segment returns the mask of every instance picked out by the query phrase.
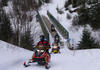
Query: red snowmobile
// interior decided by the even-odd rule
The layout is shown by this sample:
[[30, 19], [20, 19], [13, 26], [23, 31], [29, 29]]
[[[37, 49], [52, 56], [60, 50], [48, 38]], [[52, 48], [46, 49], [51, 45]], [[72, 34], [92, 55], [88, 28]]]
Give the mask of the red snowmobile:
[[47, 51], [46, 53], [46, 50], [42, 49], [36, 49], [36, 50], [33, 55], [32, 58], [33, 59], [30, 59], [28, 63], [24, 62], [24, 66], [26, 67], [30, 66], [30, 63], [32, 63], [36, 62], [40, 65], [44, 65], [46, 69], [49, 69], [51, 67], [47, 64], [50, 62], [50, 55]]

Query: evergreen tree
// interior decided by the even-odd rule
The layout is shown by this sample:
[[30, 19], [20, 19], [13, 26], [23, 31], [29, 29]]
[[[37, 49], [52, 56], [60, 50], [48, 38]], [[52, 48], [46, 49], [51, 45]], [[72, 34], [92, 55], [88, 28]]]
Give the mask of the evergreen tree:
[[72, 0], [67, 0], [69, 1], [66, 1], [64, 6], [66, 10], [68, 10], [68, 6], [72, 4]]
[[[87, 7], [86, 9], [84, 6], [80, 8], [79, 8], [77, 12], [78, 12], [78, 18], [80, 18], [76, 20], [79, 22], [75, 23], [77, 22], [73, 22], [73, 25], [77, 24], [83, 26], [88, 24], [94, 29], [92, 30], [96, 30], [100, 29], [100, 23], [99, 25], [100, 21], [99, 19], [100, 17], [99, 13], [100, 15], [100, 3], [98, 3], [94, 5], [89, 8]], [[75, 21], [75, 19], [72, 20]]]
[[85, 29], [83, 32], [82, 41], [81, 39], [80, 44], [77, 45], [79, 46], [78, 49], [88, 49], [97, 48], [97, 45], [99, 44], [96, 44], [94, 39], [89, 35], [92, 34]]
[[0, 40], [2, 40], [8, 42], [10, 41], [13, 34], [11, 27], [10, 21], [8, 17], [5, 13], [3, 9], [1, 9], [0, 12]]
[[38, 6], [41, 6], [42, 5], [42, 1], [40, 0], [39, 1]]
[[8, 0], [1, 0], [1, 5], [3, 6], [7, 6]]
[[99, 13], [100, 15], [100, 4], [99, 3], [93, 6], [89, 9], [89, 14], [88, 12], [89, 16], [89, 23], [94, 30], [99, 29], [100, 29], [100, 18], [99, 20], [100, 16]]
[[32, 37], [30, 33], [30, 31], [26, 31], [28, 32], [24, 32], [26, 33], [22, 35], [21, 40], [21, 47], [25, 48], [26, 49], [33, 50], [33, 44], [34, 42]]
[[50, 0], [45, 0], [46, 3], [50, 3]]

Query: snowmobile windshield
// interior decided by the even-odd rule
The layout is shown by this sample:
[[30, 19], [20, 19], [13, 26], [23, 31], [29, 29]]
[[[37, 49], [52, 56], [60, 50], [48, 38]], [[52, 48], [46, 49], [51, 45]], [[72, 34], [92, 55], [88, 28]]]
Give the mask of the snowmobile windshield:
[[57, 48], [57, 46], [53, 46], [53, 48]]

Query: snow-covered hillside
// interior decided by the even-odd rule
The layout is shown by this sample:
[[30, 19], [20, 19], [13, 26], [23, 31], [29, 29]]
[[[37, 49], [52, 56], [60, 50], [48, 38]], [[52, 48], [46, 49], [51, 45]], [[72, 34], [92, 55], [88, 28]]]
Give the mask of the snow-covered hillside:
[[31, 57], [32, 53], [33, 52], [20, 48], [15, 46], [4, 42], [0, 40], [0, 70], [22, 70], [23, 66], [23, 62]]
[[[100, 70], [100, 50], [94, 49], [96, 50], [86, 50], [76, 51], [72, 51], [68, 50], [66, 46], [65, 47], [64, 49], [61, 49], [61, 54], [51, 54], [51, 63], [50, 61], [51, 68], [48, 70]], [[31, 57], [33, 53], [34, 52], [30, 51], [17, 47], [16, 47], [13, 45], [6, 43], [2, 41], [0, 41], [0, 70], [45, 70], [45, 67], [41, 66], [39, 66], [39, 65], [35, 63], [31, 66], [26, 68], [23, 66], [24, 61], [26, 61], [31, 58]]]

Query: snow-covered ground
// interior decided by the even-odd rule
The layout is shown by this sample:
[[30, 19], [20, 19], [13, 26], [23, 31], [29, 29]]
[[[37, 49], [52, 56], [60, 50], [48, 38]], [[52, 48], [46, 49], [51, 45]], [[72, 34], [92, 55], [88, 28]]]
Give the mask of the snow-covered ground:
[[[64, 49], [61, 49], [61, 53], [59, 54], [51, 54], [51, 59], [50, 64], [51, 68], [48, 70], [100, 70], [100, 50], [98, 49], [92, 50], [88, 50], [72, 51], [68, 50], [66, 46], [65, 47]], [[35, 62], [32, 66], [25, 68], [23, 65], [24, 61], [26, 61], [31, 58], [31, 57], [33, 53], [32, 51], [29, 51], [15, 46], [4, 42], [2, 41], [0, 41], [0, 70], [45, 70], [45, 67], [44, 66], [40, 66], [36, 63]]]
[[23, 66], [21, 65], [23, 65], [23, 61], [27, 60], [28, 59], [29, 59], [32, 54], [33, 53], [29, 51], [15, 46], [4, 42], [0, 40], [0, 70], [22, 70]]

